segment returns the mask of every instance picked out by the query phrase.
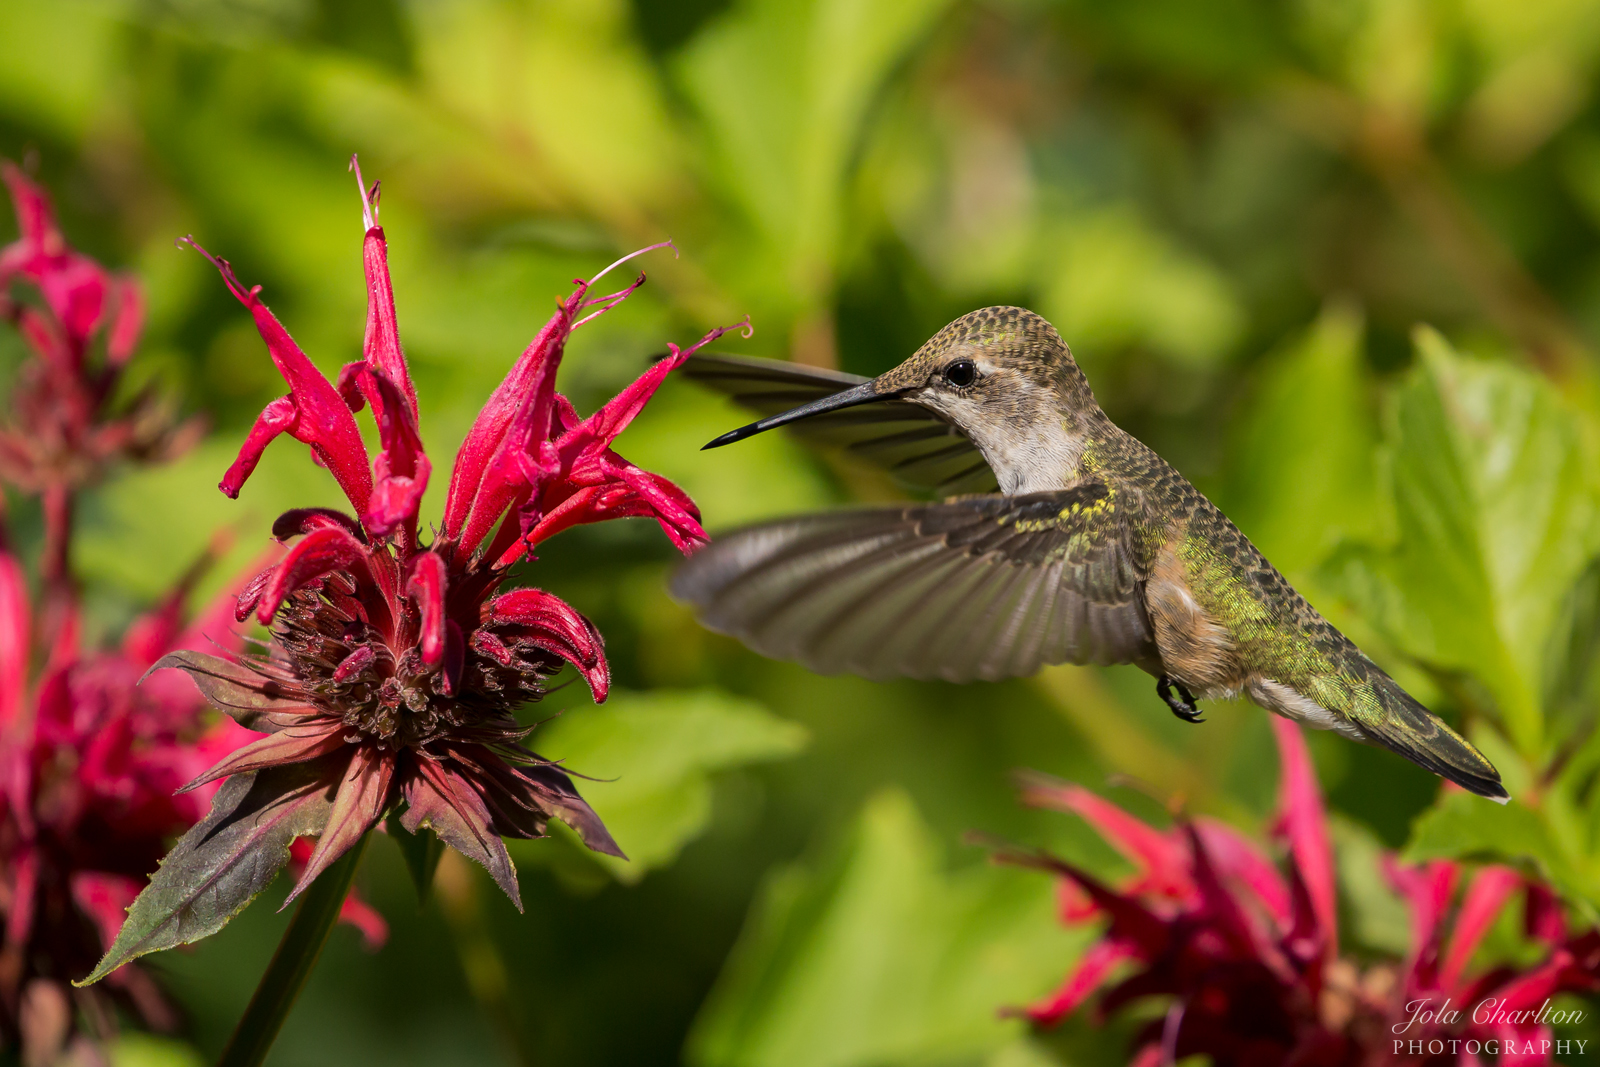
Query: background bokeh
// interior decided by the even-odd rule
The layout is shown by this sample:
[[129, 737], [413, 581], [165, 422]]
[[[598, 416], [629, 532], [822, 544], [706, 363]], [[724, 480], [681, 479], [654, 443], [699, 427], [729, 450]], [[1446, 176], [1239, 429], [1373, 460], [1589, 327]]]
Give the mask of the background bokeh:
[[[671, 236], [683, 255], [651, 254], [645, 290], [574, 337], [560, 385], [587, 412], [665, 347], [751, 313], [756, 335], [724, 348], [874, 373], [895, 364], [950, 318], [988, 303], [1030, 305], [1061, 328], [1109, 413], [1214, 497], [1308, 597], [1423, 700], [1466, 728], [1501, 767], [1518, 802], [1492, 812], [1395, 757], [1319, 735], [1313, 749], [1333, 807], [1355, 952], [1405, 949], [1404, 915], [1371, 868], [1379, 843], [1412, 855], [1497, 856], [1538, 869], [1589, 915], [1600, 901], [1593, 652], [1599, 604], [1600, 8], [1577, 0], [216, 0], [13, 0], [0, 6], [0, 154], [36, 166], [75, 245], [144, 280], [151, 309], [139, 374], [212, 420], [208, 442], [174, 466], [112, 481], [90, 499], [80, 557], [100, 631], [114, 633], [228, 526], [238, 539], [213, 588], [257, 552], [282, 508], [335, 500], [331, 478], [281, 443], [236, 503], [213, 488], [260, 406], [282, 389], [247, 317], [199, 256], [173, 248], [185, 232], [233, 262], [325, 371], [358, 356], [365, 310], [351, 152], [381, 181], [400, 320], [431, 455], [442, 468], [483, 400], [568, 287], [625, 251]], [[963, 687], [816, 677], [703, 632], [663, 591], [673, 550], [640, 520], [566, 533], [526, 573], [592, 617], [606, 635], [620, 690], [599, 710], [573, 685], [528, 712], [539, 750], [599, 779], [583, 788], [634, 862], [604, 864], [565, 838], [516, 844], [527, 912], [519, 916], [475, 867], [447, 862], [434, 897], [421, 907], [390, 842], [371, 847], [359, 882], [394, 930], [374, 956], [341, 928], [275, 1050], [272, 1064], [691, 1064], [695, 1067], [1121, 1063], [1126, 1033], [1073, 1023], [1039, 1036], [997, 1010], [1042, 996], [1069, 967], [1085, 935], [1058, 930], [1044, 877], [994, 868], [962, 838], [971, 829], [1050, 847], [1106, 873], [1121, 861], [1079, 822], [1018, 807], [1011, 772], [1024, 766], [1090, 784], [1157, 822], [1179, 805], [1259, 829], [1277, 780], [1265, 714], [1246, 704], [1215, 706], [1201, 728], [1175, 721], [1139, 671], [1053, 668], [1037, 679]], [[742, 419], [724, 401], [675, 381], [618, 443], [620, 452], [686, 487], [714, 532], [760, 516], [894, 494], [882, 478], [774, 435], [704, 455], [698, 445]], [[224, 1042], [286, 920], [265, 897], [218, 937], [150, 962], [189, 1014], [181, 1044], [130, 1038], [119, 1063], [198, 1063]], [[14, 367], [21, 343], [2, 334], [0, 360]], [[24, 542], [36, 518], [13, 506]]]

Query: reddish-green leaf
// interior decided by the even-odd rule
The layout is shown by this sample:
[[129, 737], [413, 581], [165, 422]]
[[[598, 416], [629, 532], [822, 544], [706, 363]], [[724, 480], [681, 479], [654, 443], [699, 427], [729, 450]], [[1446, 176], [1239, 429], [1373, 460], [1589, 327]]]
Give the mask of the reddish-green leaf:
[[210, 813], [179, 840], [129, 910], [129, 915], [111, 948], [91, 974], [77, 984], [84, 985], [101, 980], [122, 965], [145, 954], [198, 940], [218, 931], [268, 885], [288, 861], [290, 845], [297, 836], [320, 834], [329, 818], [332, 788], [339, 778], [337, 765], [324, 760], [287, 766], [231, 777], [217, 794]]
[[168, 654], [151, 666], [150, 672], [165, 668], [173, 668], [185, 671], [210, 703], [250, 730], [270, 734], [293, 724], [308, 707], [303, 700], [291, 699], [283, 693], [280, 684], [245, 664], [190, 650], [180, 650]]

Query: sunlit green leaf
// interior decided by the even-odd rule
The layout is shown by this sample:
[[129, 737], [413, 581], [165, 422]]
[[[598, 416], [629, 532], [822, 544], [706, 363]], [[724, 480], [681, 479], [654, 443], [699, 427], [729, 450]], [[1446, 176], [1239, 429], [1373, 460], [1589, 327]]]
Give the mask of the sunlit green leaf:
[[1511, 739], [1524, 754], [1537, 755], [1544, 743], [1543, 703], [1554, 674], [1551, 659], [1563, 634], [1564, 602], [1596, 551], [1596, 494], [1574, 416], [1545, 381], [1511, 366], [1473, 361], [1457, 356], [1437, 333], [1425, 329], [1418, 333], [1419, 367], [1398, 397], [1393, 430], [1393, 490], [1398, 539], [1393, 548], [1350, 551], [1338, 561], [1338, 578], [1371, 620], [1399, 647], [1441, 673], [1471, 675], [1486, 687]]
[[776, 302], [803, 309], [825, 296], [842, 232], [844, 179], [868, 109], [889, 72], [930, 29], [950, 0], [753, 0], [706, 31], [687, 48], [678, 67], [685, 89], [701, 113], [725, 189], [747, 214], [765, 247], [756, 259], [769, 274], [758, 279]]
[[772, 878], [747, 923], [740, 943], [689, 1039], [688, 1060], [699, 1067], [841, 1067], [956, 1060], [999, 1049], [1019, 1034], [1020, 1023], [1000, 1019], [996, 1010], [1036, 999], [1069, 970], [1082, 936], [1065, 933], [1052, 917], [1050, 880], [1027, 872], [978, 866], [947, 874], [937, 845], [907, 796], [892, 788], [869, 800], [841, 853], [819, 870], [792, 868]]
[[1466, 793], [1452, 791], [1417, 821], [1404, 857], [1411, 861], [1438, 858], [1530, 859], [1539, 873], [1572, 900], [1598, 899], [1594, 879], [1573, 865], [1573, 858], [1558, 842], [1542, 813], [1515, 802], [1504, 806], [1486, 805]]
[[691, 691], [613, 692], [605, 705], [566, 715], [540, 729], [535, 741], [542, 756], [562, 760], [567, 769], [600, 780], [580, 782], [580, 789], [630, 859], [626, 861], [594, 855], [622, 881], [638, 881], [648, 870], [673, 862], [682, 848], [704, 830], [712, 814], [711, 774], [719, 770], [794, 755], [804, 747], [807, 733], [799, 725], [776, 717], [757, 703], [712, 690]]
[[1344, 538], [1365, 538], [1377, 533], [1378, 496], [1374, 455], [1376, 433], [1362, 343], [1363, 324], [1359, 312], [1345, 304], [1329, 305], [1311, 329], [1268, 360], [1254, 391], [1246, 416], [1238, 422], [1224, 505], [1229, 516], [1279, 569], [1299, 585]]
[[1039, 310], [1053, 321], [1072, 346], [1092, 352], [1137, 343], [1146, 344], [1180, 362], [1202, 367], [1224, 355], [1243, 327], [1241, 309], [1226, 277], [1197, 255], [1182, 248], [1143, 220], [1137, 211], [1126, 205], [1116, 205], [1064, 218], [1039, 249], [1051, 274]]
[[191, 1045], [172, 1039], [138, 1032], [125, 1031], [117, 1037], [108, 1050], [111, 1067], [202, 1067], [206, 1060]]

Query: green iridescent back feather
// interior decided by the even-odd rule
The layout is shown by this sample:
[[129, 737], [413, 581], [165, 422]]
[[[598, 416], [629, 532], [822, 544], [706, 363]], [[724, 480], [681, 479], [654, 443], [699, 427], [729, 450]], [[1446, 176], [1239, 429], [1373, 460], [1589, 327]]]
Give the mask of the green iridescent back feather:
[[1350, 640], [1317, 612], [1231, 521], [1178, 472], [1147, 447], [1105, 419], [1097, 425], [1083, 459], [1083, 473], [1123, 487], [1138, 500], [1139, 515], [1131, 519], [1137, 560], [1148, 571], [1165, 546], [1175, 542], [1194, 599], [1232, 634], [1245, 674], [1268, 678], [1354, 723], [1370, 738], [1475, 791], [1503, 794], [1495, 768], [1478, 750], [1408, 694]]

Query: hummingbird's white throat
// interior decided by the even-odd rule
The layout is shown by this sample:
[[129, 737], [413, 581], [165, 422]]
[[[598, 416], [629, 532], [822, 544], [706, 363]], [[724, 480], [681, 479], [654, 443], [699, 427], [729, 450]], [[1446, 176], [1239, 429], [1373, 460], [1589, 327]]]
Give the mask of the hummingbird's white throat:
[[[1083, 434], [1072, 432], [1053, 390], [1036, 384], [1019, 375], [1009, 374], [1002, 399], [992, 393], [957, 393], [931, 386], [906, 398], [940, 413], [961, 429], [976, 445], [995, 474], [1002, 494], [1012, 495], [1063, 489], [1077, 481], [1085, 442]], [[993, 371], [987, 361], [980, 361], [980, 371], [987, 375]]]

